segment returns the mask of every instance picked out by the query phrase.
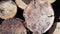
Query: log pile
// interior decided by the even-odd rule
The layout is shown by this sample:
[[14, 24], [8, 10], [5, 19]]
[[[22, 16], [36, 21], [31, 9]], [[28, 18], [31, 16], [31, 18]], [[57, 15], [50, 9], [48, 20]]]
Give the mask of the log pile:
[[[51, 28], [52, 25], [53, 25], [54, 19], [55, 17], [54, 17], [54, 11], [51, 5], [53, 2], [55, 2], [55, 0], [2, 0], [0, 1], [0, 18], [4, 20], [1, 22], [0, 23], [2, 23], [0, 24], [0, 34], [30, 34], [31, 33], [31, 34], [42, 34], [46, 32]], [[19, 15], [19, 17], [16, 18], [16, 14], [18, 16], [18, 12], [20, 14], [19, 12], [24, 12], [22, 13], [22, 18], [24, 17], [24, 20], [21, 19], [20, 17], [21, 17], [21, 15]], [[24, 11], [21, 11], [20, 9], [23, 9]], [[28, 33], [28, 29], [30, 33]], [[32, 33], [31, 32], [32, 32]]]

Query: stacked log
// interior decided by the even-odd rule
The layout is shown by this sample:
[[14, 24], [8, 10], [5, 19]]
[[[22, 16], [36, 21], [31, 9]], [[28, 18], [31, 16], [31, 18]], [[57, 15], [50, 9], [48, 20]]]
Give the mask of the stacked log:
[[27, 34], [27, 33], [26, 29], [22, 23], [24, 22], [20, 19], [18, 18], [10, 18], [12, 19], [7, 19], [3, 21], [0, 27], [0, 34]]
[[53, 24], [54, 20], [54, 12], [52, 8], [50, 3], [46, 0], [41, 1], [43, 0], [32, 0], [25, 10], [24, 11], [23, 15], [24, 15], [25, 20], [27, 28], [33, 32], [46, 33], [44, 32], [48, 31]]
[[12, 1], [0, 1], [0, 18], [5, 19], [13, 18], [16, 14], [17, 12], [17, 8], [16, 4]]
[[[56, 0], [14, 0], [14, 1], [13, 0], [2, 0], [2, 1], [0, 1], [0, 17], [1, 19], [5, 19], [2, 22], [0, 26], [0, 34], [30, 34], [30, 33], [27, 33], [28, 30], [30, 30], [32, 32], [32, 34], [42, 34], [46, 32], [49, 30], [49, 34], [52, 34], [51, 32], [52, 32], [52, 30], [49, 30], [51, 27], [54, 28], [54, 27], [52, 27], [52, 25], [55, 26], [53, 23], [54, 22], [54, 19], [55, 17], [54, 17], [54, 10], [53, 10], [51, 4], [54, 3]], [[19, 12], [17, 9], [20, 9], [20, 8], [24, 10], [22, 15], [24, 17], [25, 21], [21, 19], [20, 19], [20, 17], [17, 18], [15, 16], [18, 15], [17, 12]], [[59, 27], [60, 25], [59, 25], [59, 22], [58, 25], [56, 27], [55, 31], [53, 32], [53, 34], [58, 34], [60, 32], [59, 30], [60, 30], [60, 27]], [[21, 16], [20, 14], [19, 16]], [[15, 2], [14, 2], [15, 1]], [[28, 30], [27, 30], [28, 29]], [[58, 31], [58, 32], [57, 32]]]

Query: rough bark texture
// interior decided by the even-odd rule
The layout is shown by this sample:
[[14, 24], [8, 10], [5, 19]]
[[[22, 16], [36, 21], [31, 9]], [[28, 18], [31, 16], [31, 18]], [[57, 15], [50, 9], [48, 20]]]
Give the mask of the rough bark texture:
[[50, 30], [48, 29], [52, 26], [54, 19], [54, 13], [49, 2], [46, 0], [32, 0], [25, 10], [24, 9], [24, 14], [23, 14], [25, 19], [27, 28], [31, 30], [33, 32], [37, 31], [43, 33], [44, 33], [48, 30]]
[[14, 2], [12, 1], [0, 1], [0, 18], [4, 19], [13, 18], [17, 12], [17, 8]]
[[8, 19], [3, 21], [0, 27], [0, 34], [27, 34], [26, 30], [22, 23], [24, 22], [20, 19], [18, 18], [11, 18], [13, 19]]

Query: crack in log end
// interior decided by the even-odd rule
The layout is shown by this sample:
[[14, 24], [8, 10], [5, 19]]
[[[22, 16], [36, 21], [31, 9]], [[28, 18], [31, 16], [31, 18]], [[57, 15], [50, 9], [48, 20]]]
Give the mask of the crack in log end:
[[49, 17], [53, 17], [55, 15], [49, 15], [51, 16], [47, 16]]

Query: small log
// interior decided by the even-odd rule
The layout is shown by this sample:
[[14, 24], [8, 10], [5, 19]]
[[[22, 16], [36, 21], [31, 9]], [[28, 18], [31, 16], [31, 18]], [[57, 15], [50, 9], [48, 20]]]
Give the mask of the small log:
[[27, 33], [26, 29], [22, 23], [24, 22], [20, 19], [18, 18], [13, 18], [11, 19], [7, 19], [3, 21], [0, 27], [0, 34], [27, 34]]
[[[32, 0], [15, 0], [15, 1], [19, 8], [25, 9], [27, 6], [31, 1]], [[52, 3], [56, 1], [57, 0], [48, 0], [49, 3]]]
[[24, 15], [25, 20], [26, 24], [26, 27], [33, 32], [37, 31], [43, 33], [44, 33], [49, 30], [52, 25], [53, 25], [54, 19], [54, 13], [50, 3], [46, 0], [41, 1], [43, 0], [32, 0], [25, 10], [24, 11], [23, 15]]
[[19, 8], [25, 9], [27, 5], [28, 5], [31, 0], [15, 0], [15, 1]]
[[16, 15], [17, 11], [17, 7], [15, 3], [12, 1], [1, 1], [0, 4], [0, 18], [5, 19], [12, 18]]

